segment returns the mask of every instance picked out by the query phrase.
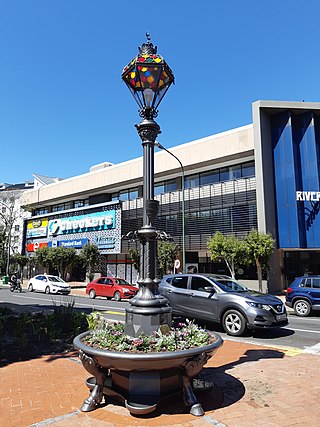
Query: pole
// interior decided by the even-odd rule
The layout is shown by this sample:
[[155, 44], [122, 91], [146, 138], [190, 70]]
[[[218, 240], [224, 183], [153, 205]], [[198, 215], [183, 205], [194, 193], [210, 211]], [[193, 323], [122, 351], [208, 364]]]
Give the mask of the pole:
[[143, 151], [143, 226], [134, 233], [135, 237], [140, 243], [140, 276], [138, 281], [139, 287], [139, 291], [130, 301], [130, 306], [126, 308], [125, 334], [136, 338], [139, 334], [151, 335], [158, 330], [160, 326], [170, 326], [172, 321], [172, 309], [168, 304], [168, 300], [160, 294], [158, 288], [160, 281], [156, 274], [157, 240], [161, 238], [162, 234], [154, 226], [158, 211], [158, 201], [154, 199], [154, 143], [157, 136], [160, 132], [160, 127], [152, 118], [144, 118], [141, 123], [135, 126], [142, 141]]
[[184, 168], [182, 163], [178, 157], [157, 141], [155, 141], [154, 145], [160, 149], [165, 151], [172, 156], [177, 160], [179, 164], [181, 169], [182, 183], [182, 236], [182, 272], [185, 273], [185, 252], [186, 254], [185, 247], [185, 177]]

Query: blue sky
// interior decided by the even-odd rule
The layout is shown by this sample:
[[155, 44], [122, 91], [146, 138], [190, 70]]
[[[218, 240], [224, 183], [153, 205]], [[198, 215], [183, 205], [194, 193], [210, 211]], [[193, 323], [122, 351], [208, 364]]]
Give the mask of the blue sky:
[[138, 53], [137, 47], [145, 41], [145, 33], [150, 32], [152, 40], [175, 74], [176, 84], [172, 86], [160, 106], [157, 121], [163, 130], [158, 140], [168, 148], [189, 141], [247, 124], [252, 122], [251, 103], [259, 99], [298, 101], [320, 101], [320, 58], [319, 51], [320, 29], [320, 3], [316, 0], [303, 1], [299, 0], [174, 0], [170, 2], [136, 2], [124, 0], [116, 3], [106, 0], [0, 0], [0, 143], [1, 155], [0, 182], [14, 183], [32, 179], [32, 173], [65, 178], [87, 172], [92, 165], [105, 161], [119, 163], [142, 155], [140, 140], [133, 125], [139, 121], [136, 103], [121, 79], [122, 68]]

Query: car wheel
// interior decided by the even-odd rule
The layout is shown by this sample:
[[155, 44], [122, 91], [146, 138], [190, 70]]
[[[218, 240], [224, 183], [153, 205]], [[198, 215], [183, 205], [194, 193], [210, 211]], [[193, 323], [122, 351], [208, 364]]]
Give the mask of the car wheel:
[[246, 328], [246, 319], [239, 311], [231, 309], [233, 310], [229, 310], [223, 315], [222, 324], [222, 325], [225, 331], [228, 335], [235, 336], [241, 336], [244, 332]]
[[50, 294], [50, 288], [48, 285], [45, 289], [45, 293], [48, 294]]
[[89, 297], [92, 299], [94, 299], [96, 296], [96, 291], [95, 293], [94, 289], [91, 289], [89, 293]]
[[28, 291], [31, 292], [33, 292], [33, 286], [31, 282], [28, 287]]
[[113, 297], [115, 301], [120, 301], [121, 300], [121, 296], [120, 292], [116, 291], [114, 294], [114, 297]]
[[311, 306], [309, 302], [305, 300], [296, 300], [293, 307], [296, 315], [298, 316], [305, 317], [309, 315], [311, 311]]

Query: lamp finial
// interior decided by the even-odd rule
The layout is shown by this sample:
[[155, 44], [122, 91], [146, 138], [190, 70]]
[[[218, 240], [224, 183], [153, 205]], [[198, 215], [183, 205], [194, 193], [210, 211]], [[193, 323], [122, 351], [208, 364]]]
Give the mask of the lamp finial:
[[146, 33], [147, 42], [142, 44], [142, 46], [138, 48], [141, 55], [145, 54], [149, 55], [156, 54], [157, 52], [157, 46], [154, 46], [151, 41], [151, 37], [149, 33]]

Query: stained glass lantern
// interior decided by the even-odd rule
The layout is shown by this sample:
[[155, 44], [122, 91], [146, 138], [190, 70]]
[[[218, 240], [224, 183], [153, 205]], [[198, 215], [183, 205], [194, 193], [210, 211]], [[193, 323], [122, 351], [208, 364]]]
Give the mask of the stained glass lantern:
[[147, 33], [147, 43], [144, 43], [139, 49], [139, 54], [123, 69], [122, 78], [134, 97], [140, 108], [140, 114], [143, 116], [156, 116], [158, 107], [162, 99], [172, 83], [174, 83], [174, 76], [170, 68], [161, 56], [157, 54], [157, 47], [153, 45], [150, 41], [149, 35]]

